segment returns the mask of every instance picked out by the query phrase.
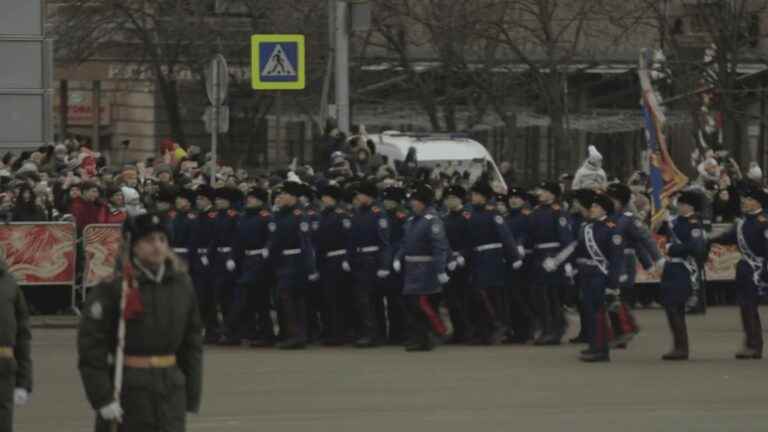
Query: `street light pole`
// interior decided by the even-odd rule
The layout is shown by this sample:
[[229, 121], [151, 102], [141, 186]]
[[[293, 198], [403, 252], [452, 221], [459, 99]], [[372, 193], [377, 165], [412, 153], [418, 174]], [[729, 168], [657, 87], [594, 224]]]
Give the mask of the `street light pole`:
[[349, 40], [348, 9], [348, 3], [343, 0], [337, 0], [336, 5], [335, 34], [335, 101], [337, 109], [337, 117], [338, 129], [346, 134], [350, 133], [350, 108], [349, 69]]

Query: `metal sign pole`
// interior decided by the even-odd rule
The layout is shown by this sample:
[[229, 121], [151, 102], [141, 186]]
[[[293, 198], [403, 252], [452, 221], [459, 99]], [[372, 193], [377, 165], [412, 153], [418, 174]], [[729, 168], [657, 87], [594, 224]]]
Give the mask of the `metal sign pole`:
[[213, 116], [211, 140], [211, 187], [214, 187], [216, 182], [217, 161], [219, 122], [219, 107], [220, 103], [219, 92], [220, 80], [218, 63], [212, 69], [212, 78], [214, 91], [213, 92]]

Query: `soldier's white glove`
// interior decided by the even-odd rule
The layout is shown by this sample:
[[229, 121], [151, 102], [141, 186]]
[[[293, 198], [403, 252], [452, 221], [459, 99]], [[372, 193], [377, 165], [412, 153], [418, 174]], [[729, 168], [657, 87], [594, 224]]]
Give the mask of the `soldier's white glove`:
[[200, 257], [201, 262], [203, 266], [208, 267], [210, 263], [207, 256], [204, 255]]
[[393, 263], [393, 270], [394, 268], [395, 272], [400, 273], [402, 269], [402, 266], [400, 261], [399, 260], [395, 260]]
[[120, 406], [119, 402], [113, 402], [99, 409], [99, 414], [104, 420], [121, 422], [123, 413], [122, 407]]
[[450, 277], [445, 273], [441, 273], [437, 275], [438, 282], [442, 285], [444, 285], [450, 281]]
[[452, 272], [456, 270], [457, 266], [457, 261], [452, 261], [447, 264], [447, 269]]
[[262, 256], [263, 256], [263, 259], [268, 259], [270, 255], [269, 253], [269, 249], [264, 249]]
[[564, 267], [565, 275], [569, 278], [573, 278], [576, 274], [576, 273], [573, 267], [570, 263], [566, 263]]
[[456, 263], [461, 267], [465, 267], [466, 263], [466, 262], [465, 258], [461, 255], [457, 255], [456, 259]]
[[313, 273], [308, 276], [308, 280], [311, 282], [315, 282], [315, 281], [319, 280], [320, 275], [316, 272], [314, 273]]
[[523, 267], [524, 262], [522, 261], [524, 260], [518, 260], [513, 263], [513, 269], [517, 270]]
[[346, 260], [342, 262], [342, 268], [344, 272], [351, 272], [351, 267], [348, 261], [347, 262]]
[[377, 273], [377, 277], [381, 279], [383, 279], [389, 276], [390, 272], [391, 271], [385, 270], [378, 270]]
[[236, 264], [234, 260], [230, 259], [226, 261], [226, 267], [229, 272], [231, 272], [235, 271], [236, 267]]
[[554, 272], [557, 268], [558, 267], [554, 259], [550, 257], [548, 258], [547, 258], [543, 261], [542, 266], [546, 272], [550, 273]]
[[14, 391], [14, 404], [17, 406], [23, 406], [27, 403], [29, 398], [29, 394], [26, 389], [20, 388], [16, 388]]

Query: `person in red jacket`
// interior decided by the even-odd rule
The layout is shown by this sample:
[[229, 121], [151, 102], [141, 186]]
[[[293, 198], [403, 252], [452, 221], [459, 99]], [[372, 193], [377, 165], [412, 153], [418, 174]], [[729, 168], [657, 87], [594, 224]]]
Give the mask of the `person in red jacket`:
[[99, 198], [100, 194], [99, 187], [94, 183], [90, 182], [86, 182], [81, 185], [82, 195], [72, 198], [70, 205], [70, 211], [75, 220], [78, 233], [82, 233], [82, 231], [87, 225], [100, 223], [100, 217], [104, 204], [100, 202]]
[[99, 223], [108, 224], [121, 224], [127, 219], [127, 213], [125, 210], [125, 199], [121, 189], [113, 186], [106, 189], [106, 193], [107, 205], [101, 208], [101, 213], [99, 217]]

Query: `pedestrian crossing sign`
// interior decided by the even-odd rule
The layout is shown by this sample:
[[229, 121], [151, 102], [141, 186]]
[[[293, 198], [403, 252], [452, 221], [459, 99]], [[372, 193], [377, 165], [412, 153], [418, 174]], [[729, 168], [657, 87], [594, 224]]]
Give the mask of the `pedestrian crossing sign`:
[[303, 90], [306, 86], [305, 35], [272, 35], [253, 35], [251, 39], [252, 55], [252, 88], [258, 90]]

